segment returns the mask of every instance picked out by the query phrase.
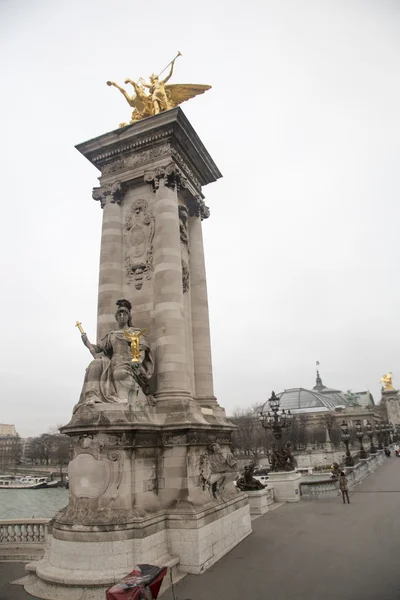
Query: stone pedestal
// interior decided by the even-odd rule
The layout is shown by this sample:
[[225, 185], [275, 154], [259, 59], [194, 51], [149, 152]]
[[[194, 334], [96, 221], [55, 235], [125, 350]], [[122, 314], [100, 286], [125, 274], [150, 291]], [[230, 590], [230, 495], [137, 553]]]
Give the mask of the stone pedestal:
[[378, 450], [378, 451], [376, 454], [378, 466], [380, 466], [386, 459], [386, 457], [383, 450]]
[[138, 563], [175, 565], [181, 573], [199, 573], [210, 566], [252, 532], [247, 495], [237, 492], [233, 482], [237, 474], [230, 448], [232, 427], [214, 396], [213, 385], [206, 281], [202, 235], [202, 220], [210, 215], [203, 199], [202, 186], [217, 180], [222, 175], [179, 107], [109, 133], [78, 146], [78, 150], [101, 171], [100, 186], [92, 191], [103, 210], [98, 306], [98, 339], [114, 329], [115, 301], [125, 297], [132, 305], [133, 326], [145, 329], [155, 358], [155, 374], [150, 383], [151, 394], [140, 410], [129, 403], [82, 405], [62, 431], [72, 439], [73, 454], [69, 469], [70, 486], [68, 507], [56, 515], [48, 549], [44, 559], [27, 567], [31, 574], [25, 585], [27, 591], [42, 598], [104, 599], [104, 589], [124, 576]]
[[398, 390], [394, 389], [390, 390], [383, 389], [382, 392], [381, 403], [386, 409], [386, 420], [394, 425], [400, 424], [400, 399]]
[[269, 472], [269, 482], [274, 490], [275, 502], [296, 502], [300, 500], [300, 487], [301, 475], [296, 471], [285, 472], [282, 471], [278, 472]]
[[263, 490], [247, 491], [246, 494], [248, 498], [251, 516], [260, 516], [268, 512], [270, 503], [269, 499], [272, 490], [266, 488]]

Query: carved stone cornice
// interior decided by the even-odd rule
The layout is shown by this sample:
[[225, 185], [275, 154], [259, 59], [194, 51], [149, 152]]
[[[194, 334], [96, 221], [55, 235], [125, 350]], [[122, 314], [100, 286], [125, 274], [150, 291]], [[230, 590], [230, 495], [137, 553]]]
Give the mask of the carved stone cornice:
[[121, 203], [126, 191], [125, 186], [118, 181], [111, 184], [105, 184], [100, 187], [95, 187], [92, 192], [92, 196], [95, 201], [100, 201], [101, 208], [103, 209], [108, 199], [111, 203], [115, 203], [121, 206]]
[[197, 189], [197, 194], [200, 187], [217, 180], [222, 176], [219, 170], [181, 109], [177, 107], [123, 128], [110, 132], [78, 145], [77, 149], [95, 166], [107, 176], [126, 167], [122, 164], [126, 158], [140, 154], [139, 161], [147, 162], [146, 154], [142, 154], [143, 151], [152, 150], [168, 144], [172, 147], [171, 156], [178, 164], [184, 173]]
[[204, 199], [199, 195], [191, 198], [188, 202], [188, 208], [190, 216], [200, 217], [202, 221], [210, 216], [210, 211], [209, 207], [205, 205]]
[[155, 161], [160, 158], [171, 154], [171, 145], [168, 143], [163, 143], [151, 148], [142, 150], [138, 150], [132, 153], [125, 155], [120, 155], [111, 159], [107, 163], [102, 166], [102, 176], [111, 176], [117, 173], [130, 170]]
[[144, 181], [152, 186], [154, 192], [156, 192], [160, 185], [160, 181], [163, 180], [165, 186], [169, 187], [178, 191], [182, 188], [186, 188], [188, 183], [186, 178], [174, 162], [164, 165], [162, 165], [150, 171], [145, 172], [144, 177]]

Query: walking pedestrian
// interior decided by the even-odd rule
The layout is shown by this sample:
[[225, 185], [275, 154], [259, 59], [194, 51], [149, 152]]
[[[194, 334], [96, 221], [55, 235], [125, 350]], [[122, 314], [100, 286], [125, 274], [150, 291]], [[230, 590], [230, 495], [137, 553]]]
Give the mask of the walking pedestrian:
[[397, 442], [394, 446], [395, 453], [396, 457], [399, 457], [399, 446]]
[[339, 483], [339, 487], [341, 491], [342, 495], [343, 503], [345, 503], [345, 499], [347, 499], [347, 503], [350, 503], [348, 491], [348, 480], [344, 472], [342, 471], [340, 472]]

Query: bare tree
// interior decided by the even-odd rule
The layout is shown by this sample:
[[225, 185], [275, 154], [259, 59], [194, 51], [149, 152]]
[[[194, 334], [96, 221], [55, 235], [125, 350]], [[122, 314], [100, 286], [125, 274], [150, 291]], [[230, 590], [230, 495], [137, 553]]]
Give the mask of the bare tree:
[[49, 465], [52, 464], [59, 466], [61, 475], [62, 475], [62, 466], [68, 463], [69, 457], [70, 437], [59, 433], [53, 433], [52, 431], [58, 431], [53, 429], [50, 433], [45, 433], [31, 440], [27, 452], [27, 457], [31, 459], [33, 463]]
[[233, 434], [232, 441], [233, 449], [238, 452], [242, 453], [251, 457], [255, 460], [261, 455], [266, 453], [266, 449], [269, 444], [267, 438], [265, 431], [260, 424], [257, 412], [251, 408], [249, 409], [236, 409], [230, 419], [237, 428]]

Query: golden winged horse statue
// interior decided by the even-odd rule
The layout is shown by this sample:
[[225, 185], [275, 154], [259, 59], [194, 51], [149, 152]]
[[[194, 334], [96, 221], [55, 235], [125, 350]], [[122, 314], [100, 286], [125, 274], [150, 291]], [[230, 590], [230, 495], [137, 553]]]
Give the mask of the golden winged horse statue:
[[[133, 86], [135, 92], [131, 97], [126, 90], [113, 81], [107, 81], [107, 85], [116, 87], [124, 96], [130, 106], [134, 109], [131, 117], [130, 124], [147, 117], [155, 115], [175, 107], [185, 101], [205, 92], [211, 88], [211, 85], [193, 84], [167, 84], [173, 73], [175, 61], [182, 54], [178, 52], [177, 56], [164, 68], [159, 75], [151, 74], [148, 84], [141, 77], [138, 83], [128, 78], [124, 82]], [[164, 79], [160, 79], [160, 75], [170, 66], [170, 70], [168, 74]], [[126, 123], [121, 123], [120, 128], [128, 124]]]

